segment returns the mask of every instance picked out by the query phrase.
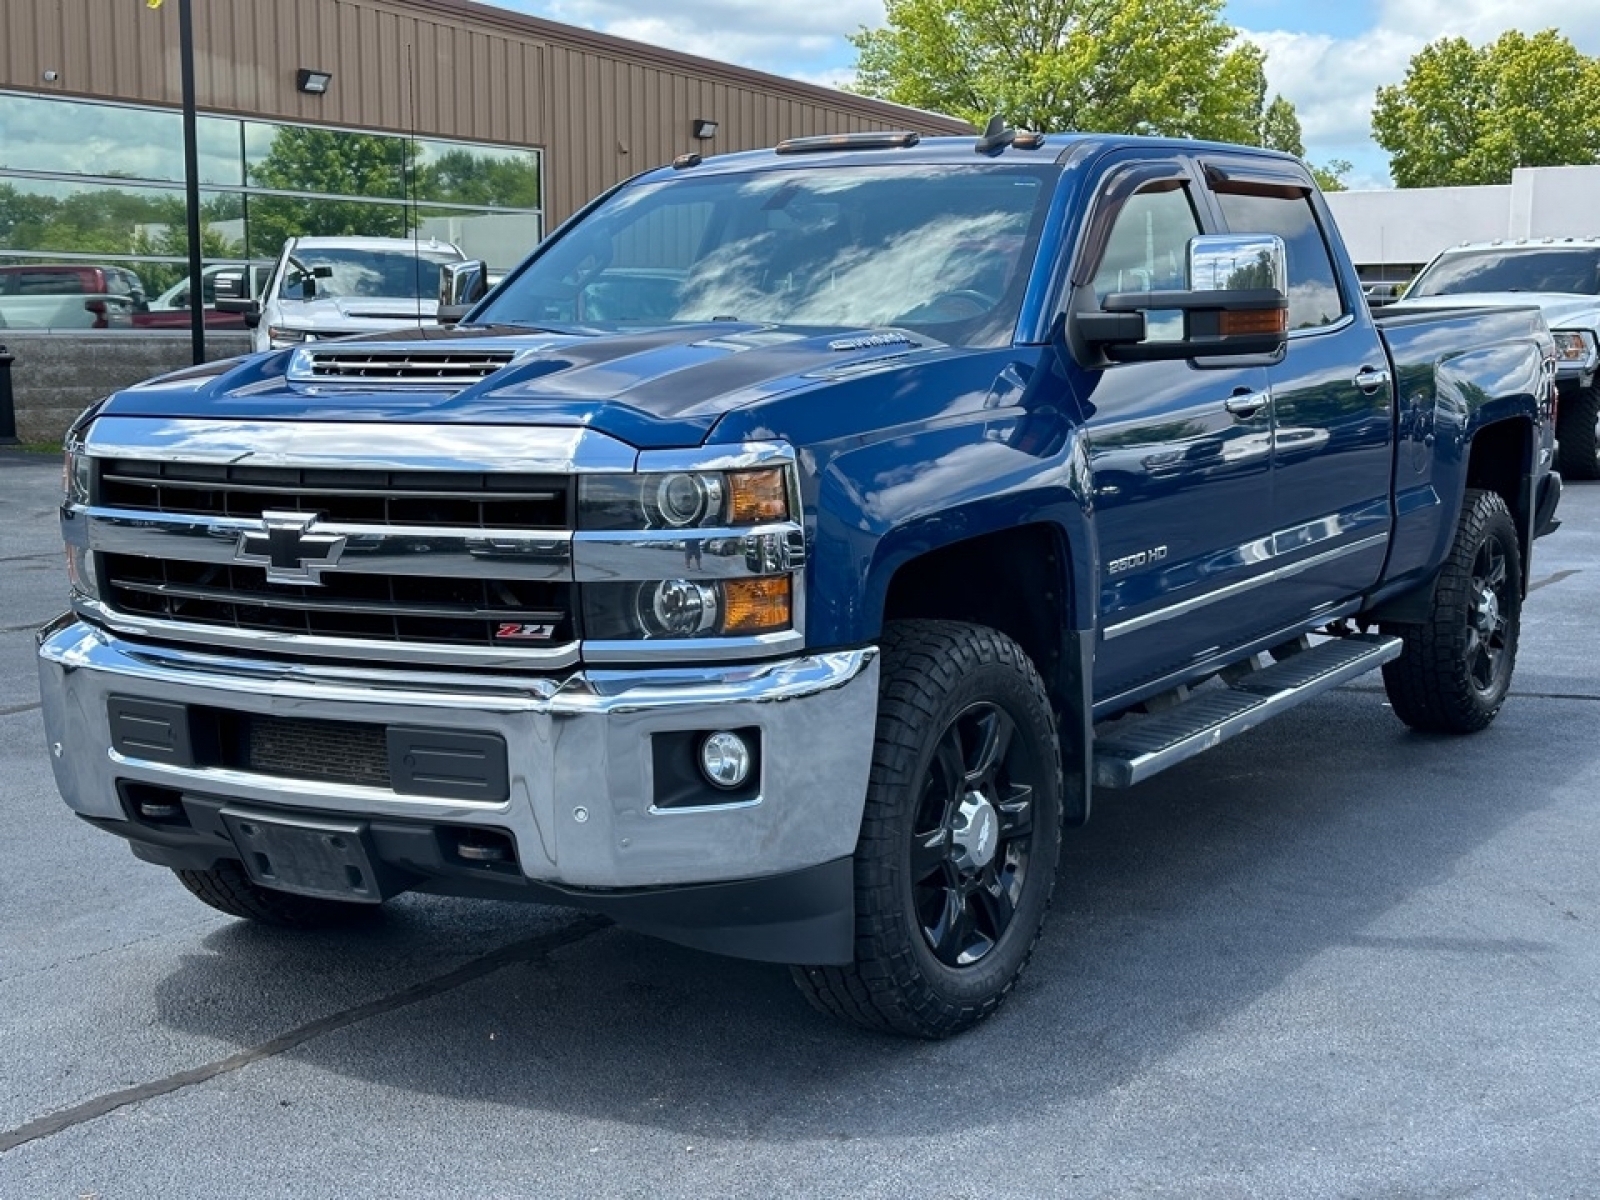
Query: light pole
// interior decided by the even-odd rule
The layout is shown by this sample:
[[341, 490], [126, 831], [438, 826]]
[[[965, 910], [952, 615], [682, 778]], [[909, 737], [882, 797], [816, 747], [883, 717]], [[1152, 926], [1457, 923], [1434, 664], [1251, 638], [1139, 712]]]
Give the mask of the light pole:
[[206, 360], [202, 280], [201, 214], [200, 209], [193, 29], [191, 0], [179, 0], [180, 55], [189, 284], [190, 316], [193, 361], [197, 366]]

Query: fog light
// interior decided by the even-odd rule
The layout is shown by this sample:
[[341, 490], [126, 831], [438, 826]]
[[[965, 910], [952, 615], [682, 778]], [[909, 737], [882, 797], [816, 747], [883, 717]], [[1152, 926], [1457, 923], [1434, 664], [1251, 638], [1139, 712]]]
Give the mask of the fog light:
[[702, 743], [700, 753], [701, 769], [708, 781], [717, 787], [730, 790], [741, 786], [748, 778], [752, 762], [751, 752], [743, 738], [733, 732], [721, 731], [708, 735]]

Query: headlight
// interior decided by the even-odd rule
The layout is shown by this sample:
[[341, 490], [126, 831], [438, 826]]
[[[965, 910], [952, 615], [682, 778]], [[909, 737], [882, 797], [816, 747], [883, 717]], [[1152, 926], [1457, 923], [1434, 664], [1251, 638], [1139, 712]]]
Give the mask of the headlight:
[[94, 599], [98, 599], [100, 594], [94, 553], [80, 546], [70, 545], [66, 549], [66, 562], [69, 582], [73, 590]]
[[586, 637], [600, 640], [681, 639], [709, 637], [745, 637], [785, 631], [793, 626], [793, 576], [712, 581], [679, 579], [636, 583], [589, 584], [584, 587], [584, 625]]
[[64, 445], [63, 470], [63, 491], [65, 502], [69, 504], [86, 504], [90, 503], [93, 459], [84, 451], [81, 441], [70, 438]]
[[789, 483], [783, 468], [767, 468], [756, 470], [725, 472], [679, 472], [637, 475], [592, 475], [580, 479], [578, 528], [590, 530], [678, 529], [714, 527], [740, 527], [790, 520]]
[[678, 657], [692, 662], [697, 654], [755, 654], [784, 652], [803, 642], [804, 533], [800, 524], [797, 465], [784, 446], [763, 444], [743, 446], [733, 453], [716, 448], [641, 454], [639, 473], [601, 473], [579, 476], [573, 555], [587, 655], [594, 661], [627, 661], [633, 657]]
[[316, 340], [316, 336], [312, 331], [279, 326], [269, 326], [267, 331], [270, 345], [277, 350], [305, 342]]
[[1564, 366], [1575, 366], [1585, 370], [1592, 369], [1600, 358], [1594, 334], [1587, 331], [1574, 331], [1558, 330], [1553, 332], [1558, 363]]

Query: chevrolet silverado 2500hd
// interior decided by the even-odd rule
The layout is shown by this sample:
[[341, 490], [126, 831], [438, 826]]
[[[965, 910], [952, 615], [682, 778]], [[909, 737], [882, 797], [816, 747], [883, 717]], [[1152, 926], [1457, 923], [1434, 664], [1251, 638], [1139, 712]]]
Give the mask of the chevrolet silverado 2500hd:
[[1534, 308], [1372, 317], [1321, 197], [1296, 159], [1218, 144], [992, 131], [977, 142], [881, 133], [787, 142], [768, 152], [683, 160], [601, 195], [484, 299], [475, 267], [446, 272], [475, 305], [456, 327], [294, 348], [182, 371], [115, 394], [84, 415], [68, 437], [64, 509], [72, 610], [39, 635], [44, 713], [58, 784], [70, 807], [226, 913], [294, 927], [353, 919], [404, 889], [574, 905], [691, 946], [785, 964], [815, 1006], [872, 1028], [936, 1037], [967, 1027], [997, 1007], [1029, 959], [1051, 897], [1063, 829], [1088, 819], [1091, 795], [1125, 787], [1365, 671], [1380, 668], [1398, 717], [1419, 730], [1480, 730], [1507, 698], [1534, 539], [1552, 524], [1561, 481], [1552, 471], [1553, 342]]

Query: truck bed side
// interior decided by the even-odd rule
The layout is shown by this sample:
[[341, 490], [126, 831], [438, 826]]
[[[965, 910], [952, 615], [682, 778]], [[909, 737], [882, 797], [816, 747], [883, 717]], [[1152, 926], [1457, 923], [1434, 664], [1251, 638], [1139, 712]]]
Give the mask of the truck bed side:
[[[1540, 482], [1550, 466], [1553, 367], [1552, 342], [1537, 308], [1386, 311], [1373, 315], [1393, 364], [1397, 424], [1394, 499], [1394, 534], [1388, 563], [1374, 600], [1383, 600], [1426, 584], [1444, 558], [1459, 516], [1465, 488], [1488, 485], [1503, 491], [1519, 525], [1529, 536]], [[1473, 441], [1493, 428], [1493, 437], [1517, 444], [1518, 477], [1494, 479], [1475, 476]]]

